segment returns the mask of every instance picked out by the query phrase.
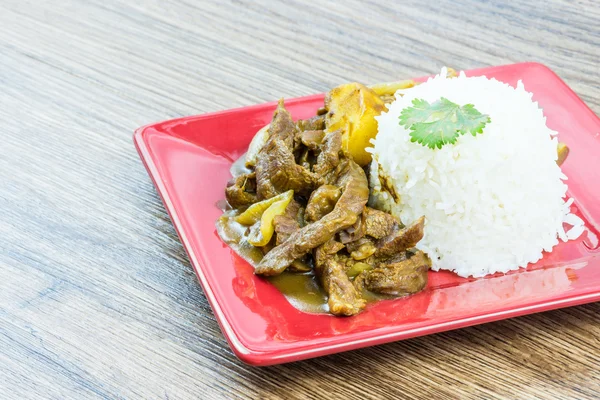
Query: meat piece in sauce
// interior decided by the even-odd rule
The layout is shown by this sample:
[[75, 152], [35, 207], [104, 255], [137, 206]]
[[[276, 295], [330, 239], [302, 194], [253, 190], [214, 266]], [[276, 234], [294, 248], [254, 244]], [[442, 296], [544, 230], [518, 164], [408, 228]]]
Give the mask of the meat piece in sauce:
[[301, 207], [300, 203], [293, 199], [287, 206], [284, 214], [282, 215], [275, 216], [273, 222], [276, 235], [276, 245], [278, 245], [285, 241], [293, 233], [300, 229], [300, 217]]
[[399, 221], [395, 217], [388, 213], [374, 209], [369, 207], [365, 207], [364, 216], [366, 235], [370, 236], [376, 239], [380, 239], [390, 234], [394, 228], [394, 227], [399, 225]]
[[325, 137], [325, 132], [322, 130], [311, 130], [302, 132], [300, 137], [301, 143], [309, 149], [314, 151], [318, 149], [322, 144]]
[[[340, 239], [342, 243], [346, 244], [347, 250], [354, 260], [364, 260], [377, 252], [377, 239], [381, 239], [393, 233], [399, 231], [400, 221], [390, 214], [367, 207], [366, 206], [361, 217], [354, 226], [344, 231], [340, 232]], [[396, 249], [400, 252], [406, 249]], [[391, 241], [393, 237], [388, 238]], [[388, 242], [381, 242], [383, 244]]]
[[339, 164], [342, 145], [342, 134], [340, 130], [331, 132], [326, 135], [323, 141], [323, 145], [321, 146], [321, 150], [317, 158], [317, 162], [313, 167], [313, 171], [320, 176], [324, 177], [332, 172]]
[[269, 132], [269, 139], [266, 141], [273, 139], [282, 139], [287, 148], [292, 149], [294, 136], [298, 129], [290, 114], [285, 108], [283, 99], [280, 99], [276, 110], [274, 114], [268, 130]]
[[258, 200], [267, 199], [289, 190], [293, 190], [297, 194], [309, 195], [315, 189], [322, 184], [322, 177], [297, 164], [291, 149], [286, 146], [284, 141], [276, 138], [268, 141], [260, 152], [257, 160], [256, 171]]
[[401, 229], [397, 228], [389, 235], [378, 240], [376, 243], [377, 250], [374, 254], [375, 257], [382, 258], [390, 257], [394, 255], [402, 252], [410, 248], [415, 247], [418, 242], [423, 238], [424, 230], [424, 217], [421, 217], [408, 227]]
[[366, 300], [362, 298], [361, 294], [355, 287], [346, 274], [344, 266], [334, 258], [327, 258], [322, 266], [316, 268], [324, 289], [328, 296], [328, 302], [329, 310], [332, 314], [337, 315], [349, 316], [357, 314], [366, 306]]
[[314, 191], [311, 194], [306, 207], [305, 218], [307, 222], [315, 222], [333, 210], [337, 202], [341, 195], [341, 191], [340, 188], [332, 185], [322, 185]]
[[326, 115], [318, 115], [305, 120], [298, 120], [297, 124], [298, 128], [302, 131], [317, 130], [325, 130], [325, 121]]
[[[420, 218], [408, 227], [401, 229], [398, 220], [389, 214], [376, 210], [367, 208], [363, 214], [367, 235], [355, 241], [345, 242], [345, 237], [341, 232], [340, 239], [346, 246], [348, 253], [356, 260], [364, 260], [368, 257], [372, 257], [367, 262], [373, 264], [381, 262], [398, 255], [415, 246], [423, 237], [424, 221], [424, 217]], [[382, 237], [377, 240], [376, 237]]]
[[[390, 234], [394, 229], [400, 225], [400, 221], [390, 214], [366, 206], [361, 217], [354, 226], [340, 232], [340, 238], [341, 242], [348, 245], [348, 251], [351, 252], [358, 250], [358, 248], [368, 242], [375, 246], [373, 239], [380, 239]], [[369, 236], [369, 238], [364, 238], [364, 236]]]
[[336, 254], [345, 247], [344, 245], [334, 240], [330, 240], [314, 250], [315, 267], [315, 271], [321, 282], [324, 289], [328, 296], [328, 302], [329, 310], [332, 314], [348, 316], [357, 314], [365, 307], [366, 302], [362, 297], [360, 292], [356, 289], [345, 271], [346, 267], [344, 263], [341, 262]]
[[238, 176], [229, 182], [226, 188], [225, 193], [227, 201], [233, 208], [238, 208], [248, 206], [256, 202], [257, 201], [256, 186], [256, 179], [255, 172]]
[[291, 189], [300, 194], [308, 194], [322, 183], [321, 178], [304, 167], [297, 164], [292, 150], [294, 142], [294, 136], [298, 130], [288, 111], [284, 107], [283, 100], [280, 101], [269, 128], [269, 137], [264, 145], [258, 153], [256, 164], [256, 176], [258, 200], [267, 199]]
[[360, 218], [357, 219], [356, 223], [352, 226], [344, 230], [339, 232], [339, 236], [340, 240], [343, 244], [355, 243], [364, 237], [366, 233], [365, 216], [364, 210]]
[[284, 242], [269, 252], [256, 267], [255, 273], [262, 275], [276, 275], [282, 272], [296, 259], [333, 238], [336, 233], [353, 225], [362, 212], [369, 196], [368, 182], [363, 169], [350, 159], [344, 159], [335, 185], [343, 191], [333, 210], [318, 221], [309, 224], [294, 233]]
[[296, 125], [298, 129], [294, 137], [294, 150], [298, 150], [303, 144], [306, 145], [302, 140], [303, 135], [302, 132], [307, 131], [320, 131], [322, 132], [325, 128], [325, 116], [320, 116], [318, 115], [306, 120], [298, 120]]
[[431, 261], [425, 253], [419, 251], [407, 259], [391, 260], [384, 263], [380, 263], [376, 268], [363, 272], [355, 280], [355, 286], [360, 289], [361, 284], [365, 288], [376, 293], [398, 296], [412, 294], [420, 291], [427, 285], [427, 272], [431, 265]]

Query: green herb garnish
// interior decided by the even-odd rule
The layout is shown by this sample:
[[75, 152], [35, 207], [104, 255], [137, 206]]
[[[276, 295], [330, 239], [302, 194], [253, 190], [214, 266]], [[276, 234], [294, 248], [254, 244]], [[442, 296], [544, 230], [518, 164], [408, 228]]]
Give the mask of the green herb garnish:
[[440, 148], [447, 143], [454, 144], [459, 136], [470, 133], [474, 136], [482, 132], [485, 125], [491, 121], [489, 116], [481, 113], [471, 104], [467, 104], [462, 107], [443, 97], [430, 105], [426, 100], [415, 98], [412, 102], [413, 106], [403, 110], [399, 119], [401, 125], [410, 130], [411, 142], [416, 142], [433, 149]]

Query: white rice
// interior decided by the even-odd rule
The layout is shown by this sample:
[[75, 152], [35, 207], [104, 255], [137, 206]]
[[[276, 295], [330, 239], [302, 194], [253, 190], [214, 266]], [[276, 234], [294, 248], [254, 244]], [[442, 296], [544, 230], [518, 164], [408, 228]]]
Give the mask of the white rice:
[[[483, 77], [466, 77], [462, 72], [458, 78], [446, 78], [445, 67], [441, 74], [416, 87], [398, 91], [388, 111], [378, 117], [378, 133], [371, 150], [374, 161], [371, 168], [371, 182], [374, 193], [373, 201], [385, 206], [405, 223], [410, 223], [425, 214], [426, 219], [425, 236], [418, 246], [431, 256], [434, 270], [442, 269], [455, 271], [458, 275], [479, 277], [496, 272], [506, 272], [538, 261], [545, 251], [550, 252], [560, 239], [564, 241], [578, 237], [584, 229], [582, 220], [569, 212], [572, 200], [565, 201], [567, 186], [564, 182], [567, 178], [557, 165], [557, 133], [548, 128], [542, 111], [520, 81], [515, 88], [496, 80]], [[399, 124], [399, 115], [416, 98], [433, 102], [444, 97], [461, 106], [470, 103], [480, 112], [491, 117], [482, 134], [460, 136], [455, 144], [449, 144], [434, 150], [410, 141], [409, 131]], [[381, 186], [378, 171], [392, 184], [399, 199], [397, 203]], [[566, 233], [562, 223], [571, 227]]]

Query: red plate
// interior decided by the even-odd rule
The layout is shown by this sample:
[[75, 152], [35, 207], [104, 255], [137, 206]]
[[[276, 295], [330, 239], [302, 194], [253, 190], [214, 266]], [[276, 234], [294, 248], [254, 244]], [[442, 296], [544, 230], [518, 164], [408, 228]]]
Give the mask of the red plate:
[[[296, 310], [273, 285], [253, 274], [253, 268], [230, 250], [217, 236], [215, 222], [221, 213], [216, 204], [224, 198], [224, 189], [232, 162], [244, 152], [256, 131], [270, 122], [276, 103], [271, 103], [168, 121], [140, 128], [134, 136], [136, 146], [171, 217], [223, 332], [237, 356], [249, 364], [264, 365], [294, 361], [468, 326], [526, 314], [596, 301], [600, 299], [600, 251], [598, 247], [598, 229], [600, 222], [600, 120], [561, 79], [545, 66], [533, 62], [468, 71], [467, 76], [483, 75], [514, 85], [520, 80], [544, 110], [549, 127], [559, 132], [559, 137], [572, 151], [562, 170], [568, 175], [569, 193], [575, 200], [573, 209], [586, 223], [588, 230], [578, 240], [560, 244], [536, 264], [512, 273], [477, 279], [464, 279], [448, 272], [430, 272], [429, 283], [425, 290], [413, 296], [371, 304], [358, 316], [342, 318], [321, 314], [309, 314]], [[309, 118], [323, 103], [324, 94], [286, 100], [286, 106], [294, 118]]]

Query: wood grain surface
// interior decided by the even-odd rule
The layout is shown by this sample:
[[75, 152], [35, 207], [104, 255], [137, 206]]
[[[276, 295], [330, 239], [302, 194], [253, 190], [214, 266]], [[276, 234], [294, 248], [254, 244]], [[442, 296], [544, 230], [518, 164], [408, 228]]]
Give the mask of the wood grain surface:
[[265, 368], [248, 367], [235, 358], [224, 339], [173, 228], [131, 141], [135, 127], [161, 120], [321, 92], [346, 81], [370, 83], [424, 75], [438, 71], [444, 64], [463, 69], [525, 61], [542, 61], [559, 74], [596, 113], [600, 113], [600, 1], [413, 0], [400, 2], [347, 0], [292, 1], [93, 0], [1, 0], [0, 5], [0, 399], [173, 399], [268, 398], [305, 399], [327, 398], [530, 399], [594, 399], [600, 397], [600, 303], [554, 311], [291, 364]]

